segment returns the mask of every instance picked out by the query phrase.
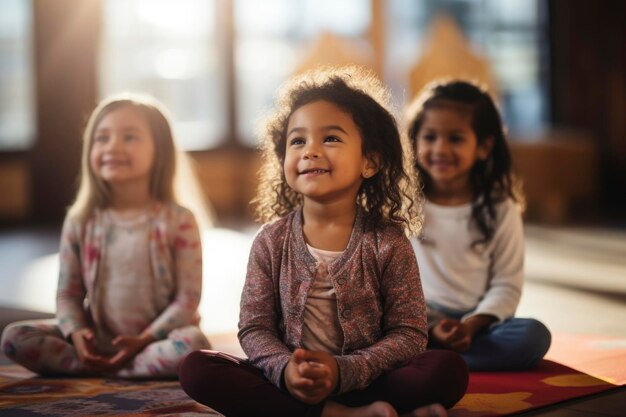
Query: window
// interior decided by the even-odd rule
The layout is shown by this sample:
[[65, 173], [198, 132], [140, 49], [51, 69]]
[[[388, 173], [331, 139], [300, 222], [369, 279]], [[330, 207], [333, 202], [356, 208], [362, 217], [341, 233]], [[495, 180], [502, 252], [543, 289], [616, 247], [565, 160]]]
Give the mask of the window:
[[205, 149], [218, 144], [226, 138], [227, 117], [226, 113], [225, 68], [218, 43], [219, 20], [216, 15], [216, 1], [202, 0], [104, 0], [103, 5], [103, 33], [99, 69], [100, 97], [123, 91], [130, 91], [151, 94], [164, 103], [173, 114], [175, 136], [181, 149], [190, 150]]
[[36, 129], [33, 52], [33, 20], [32, 5], [30, 1], [20, 0], [3, 0], [0, 5], [0, 151], [7, 151], [26, 150], [33, 145]]
[[510, 129], [520, 131], [543, 127], [549, 121], [548, 84], [548, 34], [545, 2], [538, 0], [452, 0], [431, 1], [393, 0], [388, 3], [387, 72], [395, 97], [408, 101], [412, 97], [403, 97], [408, 81], [408, 73], [422, 52], [424, 36], [437, 13], [445, 13], [454, 17], [468, 39], [487, 57], [497, 79], [504, 118]]
[[234, 0], [235, 39], [235, 57], [236, 103], [238, 136], [249, 145], [255, 145], [254, 127], [265, 110], [271, 108], [275, 94], [280, 85], [297, 69], [297, 65], [305, 58], [313, 42], [322, 34], [326, 32], [352, 40], [355, 44], [364, 43], [371, 23], [371, 9], [370, 0], [262, 0]]
[[371, 0], [181, 0], [103, 0], [104, 31], [101, 48], [100, 85], [101, 97], [124, 89], [150, 93], [165, 103], [173, 113], [177, 138], [181, 147], [188, 150], [207, 149], [231, 138], [249, 146], [257, 144], [254, 129], [263, 115], [272, 106], [277, 89], [309, 56], [318, 39], [329, 33], [348, 42], [360, 56], [374, 56], [370, 40], [373, 4], [385, 14], [384, 81], [390, 86], [398, 108], [402, 108], [412, 97], [407, 97], [409, 71], [421, 54], [425, 32], [436, 14], [443, 11], [455, 17], [466, 37], [486, 55], [496, 75], [505, 119], [510, 129], [541, 127], [548, 119], [547, 26], [544, 5], [540, 0], [391, 0], [374, 4]]

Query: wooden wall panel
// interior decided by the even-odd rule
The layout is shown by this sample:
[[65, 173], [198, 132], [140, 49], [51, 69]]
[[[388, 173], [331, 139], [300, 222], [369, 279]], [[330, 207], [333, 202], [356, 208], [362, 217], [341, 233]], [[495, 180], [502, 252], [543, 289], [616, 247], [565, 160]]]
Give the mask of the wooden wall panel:
[[27, 162], [22, 158], [14, 157], [16, 158], [3, 159], [0, 165], [0, 223], [6, 223], [26, 220], [30, 211], [30, 206], [31, 202], [30, 193], [30, 173]]
[[75, 194], [81, 153], [81, 133], [89, 113], [96, 103], [96, 58], [100, 17], [100, 5], [98, 0], [83, 1], [67, 0], [38, 0], [34, 2], [35, 24], [36, 75], [38, 139], [31, 155], [33, 197], [32, 208], [33, 219], [38, 222], [57, 222], [63, 218], [66, 208], [71, 202]]
[[595, 138], [601, 162], [600, 171], [602, 190], [602, 201], [606, 206], [626, 208], [626, 26], [623, 21], [626, 14], [626, 2], [619, 0], [607, 0], [599, 2], [592, 2], [585, 0], [550, 0], [552, 113], [555, 124], [592, 132]]

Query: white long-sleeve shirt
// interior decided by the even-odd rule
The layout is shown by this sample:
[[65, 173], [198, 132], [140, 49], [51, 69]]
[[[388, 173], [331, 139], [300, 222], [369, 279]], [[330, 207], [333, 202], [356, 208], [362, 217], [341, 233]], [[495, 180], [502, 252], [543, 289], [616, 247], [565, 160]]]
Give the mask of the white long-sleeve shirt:
[[489, 243], [478, 245], [472, 248], [471, 243], [481, 236], [475, 225], [470, 228], [471, 210], [471, 203], [458, 206], [442, 206], [427, 202], [425, 206], [425, 221], [422, 239], [413, 238], [412, 243], [418, 263], [426, 302], [457, 312], [466, 312], [464, 318], [479, 314], [486, 314], [494, 316], [500, 321], [512, 317], [520, 300], [523, 282], [524, 244], [523, 225], [520, 211], [514, 201], [509, 199], [496, 205], [496, 224], [494, 236]]

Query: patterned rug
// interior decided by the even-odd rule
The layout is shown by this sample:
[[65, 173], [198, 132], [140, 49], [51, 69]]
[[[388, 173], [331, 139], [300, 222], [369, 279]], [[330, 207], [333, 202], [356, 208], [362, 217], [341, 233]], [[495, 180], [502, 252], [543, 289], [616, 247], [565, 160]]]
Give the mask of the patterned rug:
[[[626, 383], [626, 339], [617, 339], [586, 336], [556, 335], [548, 356], [535, 370], [524, 372], [475, 372], [470, 375], [470, 385], [465, 396], [450, 412], [450, 417], [490, 417], [517, 413], [611, 389]], [[177, 381], [134, 381], [94, 378], [39, 378], [18, 365], [6, 364], [0, 366], [0, 417], [148, 416], [220, 416], [215, 411], [196, 403], [185, 395]]]
[[67, 417], [90, 416], [154, 416], [173, 415], [196, 416], [220, 416], [220, 414], [191, 400], [181, 389], [177, 381], [133, 381], [114, 379], [88, 378], [39, 378], [17, 365], [0, 366], [0, 417]]

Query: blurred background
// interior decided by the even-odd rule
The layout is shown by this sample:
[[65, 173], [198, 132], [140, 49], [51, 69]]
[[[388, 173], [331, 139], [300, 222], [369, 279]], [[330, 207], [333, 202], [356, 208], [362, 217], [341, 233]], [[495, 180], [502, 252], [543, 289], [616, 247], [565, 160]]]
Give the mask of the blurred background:
[[[372, 68], [390, 87], [398, 115], [424, 84], [436, 77], [449, 75], [473, 78], [489, 85], [499, 100], [509, 132], [514, 161], [524, 181], [528, 204], [525, 216], [529, 246], [528, 270], [537, 282], [605, 294], [599, 305], [614, 304], [623, 314], [626, 289], [626, 85], [626, 3], [620, 0], [589, 1], [579, 0], [75, 0], [1, 0], [0, 5], [0, 252], [1, 304], [20, 304], [14, 296], [33, 260], [58, 250], [58, 234], [66, 209], [75, 195], [81, 148], [81, 133], [90, 112], [102, 97], [125, 90], [151, 93], [173, 112], [178, 145], [188, 153], [201, 183], [201, 197], [212, 207], [215, 226], [244, 233], [255, 228], [249, 202], [254, 195], [259, 164], [254, 129], [260, 117], [272, 106], [274, 92], [288, 76], [320, 64], [360, 64]], [[549, 303], [553, 296], [549, 289], [536, 299]], [[592, 253], [592, 267], [577, 265]], [[623, 324], [605, 330], [626, 334]], [[237, 246], [245, 258], [246, 242]], [[52, 283], [57, 278], [44, 270]]]
[[624, 226], [626, 195], [626, 46], [625, 5], [619, 0], [598, 2], [563, 0], [161, 0], [1, 0], [0, 7], [0, 221], [6, 224], [59, 224], [74, 195], [80, 156], [80, 135], [88, 115], [99, 99], [116, 92], [130, 90], [151, 93], [170, 107], [175, 119], [178, 145], [189, 152], [200, 177], [206, 199], [214, 207], [217, 223], [251, 218], [248, 202], [254, 193], [258, 166], [253, 127], [272, 103], [274, 92], [289, 75], [319, 64], [360, 64], [372, 67], [391, 88], [398, 114], [428, 80], [441, 75], [467, 76], [487, 83], [498, 96], [509, 131], [517, 165], [525, 181], [529, 202], [527, 220], [554, 223], [591, 222]]

